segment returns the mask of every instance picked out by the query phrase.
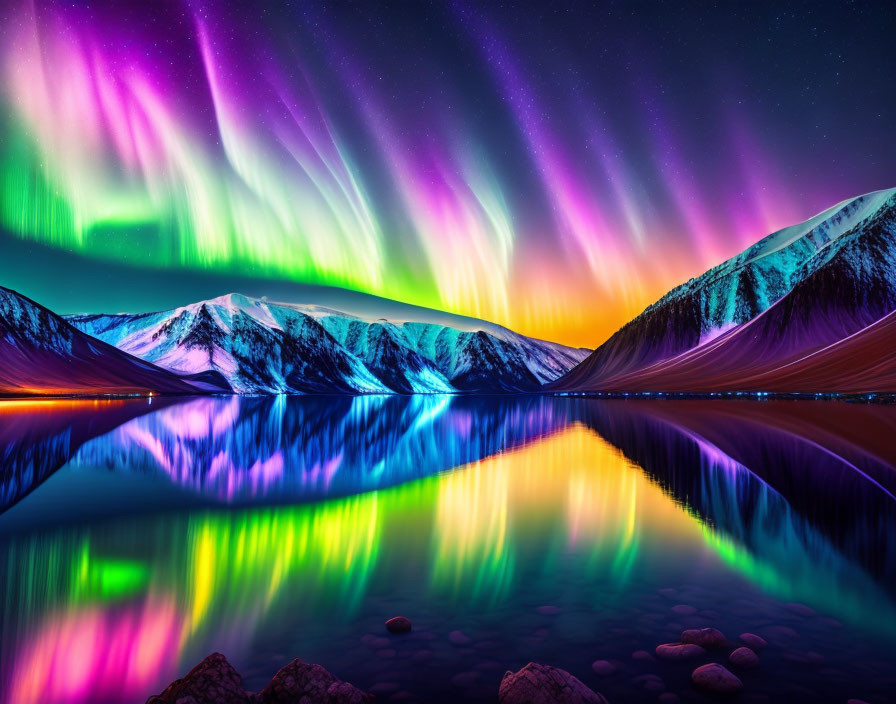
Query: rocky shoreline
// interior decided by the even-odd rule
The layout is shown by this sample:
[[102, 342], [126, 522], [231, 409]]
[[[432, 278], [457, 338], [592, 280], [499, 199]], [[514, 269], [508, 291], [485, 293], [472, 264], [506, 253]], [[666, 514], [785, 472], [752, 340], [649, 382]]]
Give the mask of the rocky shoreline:
[[[160, 694], [149, 698], [145, 704], [373, 704], [378, 697], [341, 680], [321, 666], [296, 659], [284, 667], [260, 691], [252, 692], [243, 687], [242, 678], [222, 654], [213, 652], [182, 678], [175, 681]], [[736, 673], [754, 669], [760, 665], [760, 653], [768, 644], [764, 637], [751, 633], [742, 633], [734, 643], [717, 628], [684, 629], [678, 642], [659, 644], [653, 652], [637, 651], [632, 654], [633, 659], [646, 661], [663, 660], [691, 670], [690, 680], [694, 689], [712, 697], [730, 698], [744, 691], [744, 683]], [[609, 704], [608, 699], [590, 688], [570, 673], [554, 666], [531, 662], [516, 672], [507, 671], [498, 685], [496, 694], [499, 704]], [[667, 691], [665, 682], [658, 675], [646, 674], [640, 677], [640, 685], [646, 693], [652, 693], [661, 704], [676, 704], [682, 700], [678, 693]], [[411, 632], [412, 624], [406, 617], [395, 617], [386, 621], [385, 628], [394, 638]], [[591, 669], [600, 677], [610, 676], [618, 670], [619, 664], [608, 660], [596, 660]], [[848, 704], [867, 704], [860, 699], [850, 699]]]
[[[247, 691], [242, 684], [242, 678], [222, 654], [214, 652], [197, 665], [184, 677], [175, 681], [160, 694], [149, 698], [145, 704], [374, 704], [375, 696], [337, 678], [320, 665], [305, 663], [298, 658], [281, 669], [262, 690], [255, 692]], [[571, 674], [559, 668], [535, 663], [530, 663], [516, 673], [507, 672], [500, 684], [497, 700], [502, 704], [607, 704], [606, 698], [590, 689]]]

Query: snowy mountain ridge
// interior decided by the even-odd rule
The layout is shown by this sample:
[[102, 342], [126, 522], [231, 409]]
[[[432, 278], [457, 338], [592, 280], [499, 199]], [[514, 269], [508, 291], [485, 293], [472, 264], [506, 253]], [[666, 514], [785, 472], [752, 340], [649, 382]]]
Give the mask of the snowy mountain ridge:
[[159, 313], [67, 316], [69, 321], [81, 330], [138, 357], [178, 372], [219, 371], [239, 393], [343, 392], [362, 393], [437, 393], [459, 391], [511, 391], [534, 390], [565, 373], [587, 355], [588, 351], [528, 338], [497, 325], [471, 319], [460, 329], [432, 322], [396, 321], [349, 314], [318, 304], [278, 303], [234, 293]]
[[890, 315], [896, 308], [896, 189], [885, 189], [845, 201], [804, 222], [775, 232], [730, 259], [667, 293], [617, 332], [551, 388], [699, 392], [727, 390], [826, 391], [880, 391], [892, 388], [896, 364], [892, 352], [896, 330]]
[[[768, 307], [791, 289], [796, 282], [805, 278], [828, 260], [843, 243], [843, 238], [896, 202], [896, 187], [877, 191], [843, 201], [804, 222], [784, 228], [765, 237], [735, 256], [670, 291], [644, 311], [644, 315], [677, 299], [699, 296], [703, 307], [702, 333], [744, 322]], [[737, 301], [741, 293], [753, 293], [752, 300]], [[749, 287], [754, 291], [743, 291]]]

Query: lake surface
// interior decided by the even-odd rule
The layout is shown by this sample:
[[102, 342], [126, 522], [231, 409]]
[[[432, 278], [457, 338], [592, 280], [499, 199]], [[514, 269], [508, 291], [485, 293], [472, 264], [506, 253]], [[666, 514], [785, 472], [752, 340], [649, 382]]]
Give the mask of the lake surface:
[[[294, 656], [316, 663], [386, 701], [494, 701], [502, 674], [534, 660], [563, 667], [614, 702], [656, 701], [661, 685], [686, 701], [711, 701], [689, 685], [692, 667], [725, 654], [683, 665], [634, 654], [677, 639], [683, 628], [715, 626], [733, 640], [745, 630], [767, 638], [759, 669], [743, 673], [745, 701], [891, 701], [896, 683], [896, 406], [820, 401], [603, 400], [541, 396], [379, 396], [0, 402], [0, 702], [14, 704], [143, 702], [212, 651], [224, 652], [251, 688], [259, 688]], [[410, 636], [389, 636], [382, 622], [403, 614], [415, 623]], [[601, 677], [591, 669], [595, 660], [611, 660], [617, 671]]]

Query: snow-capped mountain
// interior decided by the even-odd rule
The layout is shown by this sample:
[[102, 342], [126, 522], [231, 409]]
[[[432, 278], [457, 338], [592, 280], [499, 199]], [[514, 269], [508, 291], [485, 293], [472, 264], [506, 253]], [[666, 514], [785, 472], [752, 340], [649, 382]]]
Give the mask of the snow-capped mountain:
[[432, 393], [462, 391], [532, 391], [565, 373], [588, 355], [588, 351], [524, 337], [498, 325], [432, 311], [432, 318], [456, 322], [458, 327], [427, 321], [428, 311], [408, 306], [408, 312], [419, 314], [419, 320], [389, 320], [349, 314], [319, 305], [275, 303], [234, 293], [161, 313], [69, 316], [67, 320], [84, 332], [143, 359], [178, 372], [191, 373], [214, 370], [223, 374], [234, 390], [241, 393], [342, 392], [365, 393]]
[[896, 390], [896, 330], [887, 316], [896, 308], [896, 189], [888, 189], [845, 201], [801, 224], [776, 232], [729, 260], [669, 292], [600, 346], [586, 361], [552, 386], [558, 389], [633, 391], [879, 391]]
[[0, 288], [0, 394], [25, 395], [50, 394], [118, 394], [155, 392], [187, 394], [230, 390], [220, 375], [212, 373], [194, 374], [176, 374], [130, 355], [82, 332], [51, 311], [12, 290]]

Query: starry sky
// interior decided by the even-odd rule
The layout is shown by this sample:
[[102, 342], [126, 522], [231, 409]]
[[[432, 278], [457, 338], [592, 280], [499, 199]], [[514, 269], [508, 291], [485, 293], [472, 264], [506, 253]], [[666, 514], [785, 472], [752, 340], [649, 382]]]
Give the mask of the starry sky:
[[0, 281], [61, 313], [161, 309], [230, 291], [301, 298], [302, 286], [335, 286], [493, 320], [529, 335], [594, 347], [665, 291], [720, 262], [767, 233], [810, 217], [840, 200], [896, 184], [896, 90], [896, 4], [851, 2], [647, 3], [314, 2], [241, 4], [184, 1], [63, 3], [9, 0], [0, 6]]

